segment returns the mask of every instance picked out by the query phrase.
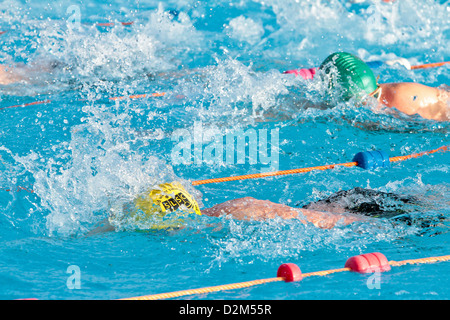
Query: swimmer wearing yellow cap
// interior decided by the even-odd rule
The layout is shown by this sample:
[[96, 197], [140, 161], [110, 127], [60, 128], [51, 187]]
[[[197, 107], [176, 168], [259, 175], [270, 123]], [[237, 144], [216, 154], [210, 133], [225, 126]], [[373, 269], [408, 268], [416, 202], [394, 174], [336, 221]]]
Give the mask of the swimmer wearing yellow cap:
[[380, 107], [384, 106], [395, 109], [408, 115], [418, 114], [424, 118], [439, 121], [450, 121], [450, 97], [448, 87], [439, 88], [431, 87], [416, 83], [392, 83], [378, 84], [372, 71], [367, 64], [357, 57], [349, 53], [343, 52], [338, 52], [332, 54], [326, 58], [320, 67], [324, 74], [328, 76], [329, 87], [331, 94], [335, 94], [335, 86], [339, 86], [341, 90], [341, 95], [344, 100], [350, 99], [351, 97], [367, 95], [376, 98]]
[[299, 219], [304, 223], [309, 222], [320, 228], [333, 228], [340, 221], [344, 224], [349, 224], [363, 219], [363, 217], [338, 211], [333, 213], [316, 211], [317, 210], [295, 208], [265, 200], [260, 200], [250, 197], [246, 197], [227, 201], [209, 208], [200, 210], [198, 203], [185, 189], [179, 182], [172, 182], [159, 185], [153, 189], [138, 196], [131, 202], [110, 208], [110, 214], [108, 218], [101, 222], [98, 227], [87, 234], [91, 235], [106, 231], [123, 230], [172, 230], [185, 226], [188, 219], [196, 215], [204, 215], [214, 217], [225, 215], [240, 220], [254, 220], [258, 221], [277, 218], [288, 219]]
[[[421, 201], [415, 197], [399, 195], [369, 189], [357, 188], [339, 191], [327, 198], [307, 204], [299, 208], [264, 200], [247, 197], [230, 200], [201, 210], [195, 200], [179, 182], [160, 184], [150, 191], [136, 197], [134, 201], [120, 207], [119, 211], [113, 209], [109, 218], [104, 220], [102, 225], [87, 234], [92, 235], [102, 232], [118, 230], [171, 230], [181, 228], [187, 225], [187, 220], [198, 215], [217, 217], [225, 216], [240, 220], [249, 220], [260, 221], [277, 218], [284, 219], [297, 219], [303, 223], [310, 223], [317, 227], [324, 229], [330, 229], [338, 225], [347, 225], [359, 221], [365, 221], [372, 218], [384, 218], [404, 221], [408, 220], [406, 216], [408, 212], [415, 209], [407, 206], [403, 207], [402, 204], [421, 206]], [[127, 228], [121, 228], [123, 221], [129, 224]]]
[[154, 229], [171, 229], [183, 226], [186, 218], [193, 214], [201, 215], [199, 206], [195, 199], [190, 195], [180, 183], [176, 182], [161, 184], [150, 190], [137, 196], [133, 201], [111, 206], [108, 221], [110, 225], [118, 229], [123, 228]]

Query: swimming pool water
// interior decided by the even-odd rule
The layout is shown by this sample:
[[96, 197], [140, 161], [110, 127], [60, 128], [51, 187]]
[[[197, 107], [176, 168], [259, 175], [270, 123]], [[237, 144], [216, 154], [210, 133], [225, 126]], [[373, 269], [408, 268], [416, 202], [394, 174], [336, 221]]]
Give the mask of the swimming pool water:
[[[269, 178], [191, 186], [190, 181], [268, 171], [349, 162], [357, 152], [381, 149], [394, 156], [430, 150], [449, 144], [449, 123], [426, 120], [349, 101], [324, 107], [324, 86], [319, 79], [308, 80], [281, 73], [288, 69], [317, 66], [332, 52], [343, 50], [357, 54], [365, 61], [406, 58], [414, 65], [448, 60], [449, 45], [448, 2], [407, 0], [390, 3], [372, 0], [355, 3], [343, 0], [277, 1], [112, 1], [34, 2], [11, 0], [0, 3], [1, 64], [33, 64], [29, 82], [0, 87], [0, 203], [0, 299], [115, 299], [275, 277], [278, 266], [293, 261], [305, 272], [342, 268], [349, 256], [378, 251], [395, 261], [448, 254], [450, 186], [449, 181], [450, 153], [440, 153], [391, 164], [391, 168], [366, 171], [359, 168], [345, 168]], [[207, 207], [235, 198], [250, 196], [298, 207], [326, 197], [337, 191], [359, 187], [417, 197], [424, 204], [413, 208], [412, 217], [445, 218], [431, 227], [379, 219], [324, 230], [295, 221], [248, 222], [200, 216], [189, 219], [182, 230], [124, 230], [94, 235], [86, 235], [106, 214], [111, 203], [127, 201], [153, 184], [178, 179]], [[380, 275], [380, 288], [369, 288], [369, 275], [342, 273], [308, 278], [298, 283], [279, 282], [242, 289], [182, 297], [186, 299], [449, 299], [449, 262], [404, 266]], [[437, 86], [449, 83], [449, 66], [420, 70], [384, 65], [374, 70], [380, 82], [412, 81]], [[235, 148], [232, 158], [226, 159], [226, 135], [248, 135], [245, 156]], [[113, 100], [109, 98], [152, 93], [160, 94], [132, 99]], [[59, 66], [49, 73], [42, 69], [51, 62]], [[9, 107], [45, 100], [49, 102], [21, 107]], [[250, 151], [259, 141], [258, 153], [253, 157]], [[113, 21], [113, 26], [97, 25]]]

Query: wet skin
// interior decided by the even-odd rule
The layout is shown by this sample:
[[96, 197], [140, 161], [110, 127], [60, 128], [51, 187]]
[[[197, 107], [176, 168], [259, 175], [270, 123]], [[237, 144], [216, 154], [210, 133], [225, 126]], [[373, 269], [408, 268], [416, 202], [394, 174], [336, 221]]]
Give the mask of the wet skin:
[[400, 111], [408, 115], [418, 114], [424, 118], [439, 121], [450, 121], [450, 109], [449, 92], [445, 90], [416, 83], [387, 83], [385, 84], [380, 84], [379, 86], [381, 90], [378, 100], [381, 104], [391, 108], [395, 108]]

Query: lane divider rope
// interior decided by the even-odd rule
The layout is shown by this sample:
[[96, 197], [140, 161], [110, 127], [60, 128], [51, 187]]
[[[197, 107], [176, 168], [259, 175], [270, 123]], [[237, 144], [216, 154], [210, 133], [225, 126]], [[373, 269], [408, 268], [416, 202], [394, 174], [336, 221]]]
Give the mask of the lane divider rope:
[[134, 99], [138, 99], [148, 97], [161, 97], [165, 95], [166, 93], [164, 92], [160, 92], [162, 93], [143, 94], [139, 94], [126, 96], [114, 97], [108, 98], [111, 100], [118, 101], [116, 100]]
[[[148, 97], [162, 97], [166, 95], [166, 92], [154, 92], [156, 93], [144, 94], [138, 94], [125, 96], [111, 97], [108, 99], [115, 101], [130, 99], [140, 99]], [[47, 100], [37, 101], [29, 103], [14, 105], [5, 107], [1, 107], [0, 110], [8, 109], [11, 108], [15, 108], [24, 107], [42, 104], [48, 104], [53, 102], [49, 99], [45, 99]]]
[[450, 64], [450, 61], [443, 61], [445, 62], [440, 62], [424, 64], [412, 66], [411, 67], [412, 70], [419, 69], [432, 68], [439, 67], [443, 66], [447, 64]]
[[[420, 157], [440, 152], [446, 152], [450, 151], [450, 146], [441, 146], [441, 147], [431, 150], [401, 156], [389, 157], [386, 152], [381, 150], [360, 152], [355, 155], [352, 162], [333, 164], [318, 166], [285, 170], [270, 172], [249, 174], [243, 175], [225, 177], [191, 181], [191, 185], [195, 186], [207, 184], [242, 180], [262, 178], [310, 172], [317, 170], [326, 170], [333, 169], [340, 166], [343, 167], [353, 167], [357, 166], [367, 170], [371, 170], [379, 167], [386, 168], [390, 168], [390, 162], [398, 162]], [[19, 186], [17, 190], [25, 190], [31, 192], [34, 190]], [[10, 189], [0, 188], [4, 190], [10, 191]]]
[[[113, 22], [107, 22], [105, 23], [96, 23], [95, 26], [100, 27], [107, 27], [114, 26], [117, 24]], [[127, 22], [120, 22], [116, 23], [119, 24], [123, 26], [129, 26], [134, 24], [134, 21], [131, 21]]]
[[[412, 65], [410, 63], [407, 59], [403, 58], [387, 61], [369, 61], [365, 63], [371, 68], [376, 69], [380, 67], [385, 64], [391, 66], [398, 64], [404, 67], [408, 70], [413, 70], [433, 68], [441, 67], [447, 64], [450, 64], [450, 61], [446, 61], [431, 63]], [[317, 66], [312, 68], [303, 68], [288, 70], [284, 71], [283, 74], [293, 74], [297, 76], [301, 76], [304, 80], [313, 79], [314, 76], [319, 68]]]
[[398, 156], [389, 158], [387, 154], [381, 150], [361, 152], [356, 154], [352, 162], [311, 167], [286, 170], [251, 174], [218, 178], [199, 180], [193, 181], [191, 182], [194, 186], [213, 183], [261, 178], [285, 175], [310, 172], [316, 170], [324, 170], [333, 169], [338, 166], [347, 167], [351, 167], [358, 166], [364, 169], [373, 169], [379, 167], [389, 167], [389, 162], [397, 162], [419, 157], [439, 152], [446, 152], [450, 150], [450, 146], [442, 146], [433, 150], [421, 152], [403, 156]]
[[424, 264], [449, 261], [450, 255], [423, 258], [398, 261], [388, 261], [382, 253], [374, 252], [360, 255], [349, 258], [346, 262], [343, 268], [312, 272], [302, 274], [300, 269], [296, 264], [290, 263], [281, 264], [277, 272], [277, 277], [223, 285], [213, 286], [195, 289], [191, 289], [165, 293], [132, 297], [118, 300], [155, 300], [175, 298], [190, 295], [209, 293], [244, 288], [269, 283], [282, 281], [289, 282], [294, 282], [301, 281], [303, 278], [317, 276], [325, 276], [330, 274], [350, 271], [360, 273], [385, 272], [391, 270], [391, 267], [398, 267], [410, 264]]
[[48, 100], [47, 98], [47, 100], [31, 102], [32, 103], [25, 103], [25, 104], [9, 106], [0, 108], [0, 110], [9, 109], [7, 108], [12, 108], [25, 107], [34, 105], [45, 104], [51, 103], [51, 100]]

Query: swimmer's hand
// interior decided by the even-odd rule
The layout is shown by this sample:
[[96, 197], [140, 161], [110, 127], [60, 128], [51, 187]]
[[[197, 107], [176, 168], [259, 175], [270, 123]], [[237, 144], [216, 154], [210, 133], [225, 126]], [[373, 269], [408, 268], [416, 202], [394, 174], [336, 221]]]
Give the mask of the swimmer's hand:
[[317, 227], [328, 229], [333, 228], [341, 220], [345, 225], [363, 219], [363, 217], [352, 215], [337, 214], [304, 209], [297, 209], [281, 204], [276, 203], [266, 200], [260, 200], [250, 197], [245, 197], [224, 202], [213, 207], [202, 210], [202, 214], [210, 216], [218, 217], [222, 215], [228, 215], [235, 219], [244, 220], [255, 220], [259, 221], [267, 219], [272, 219], [278, 217], [285, 219], [299, 219], [306, 224], [305, 219]]

